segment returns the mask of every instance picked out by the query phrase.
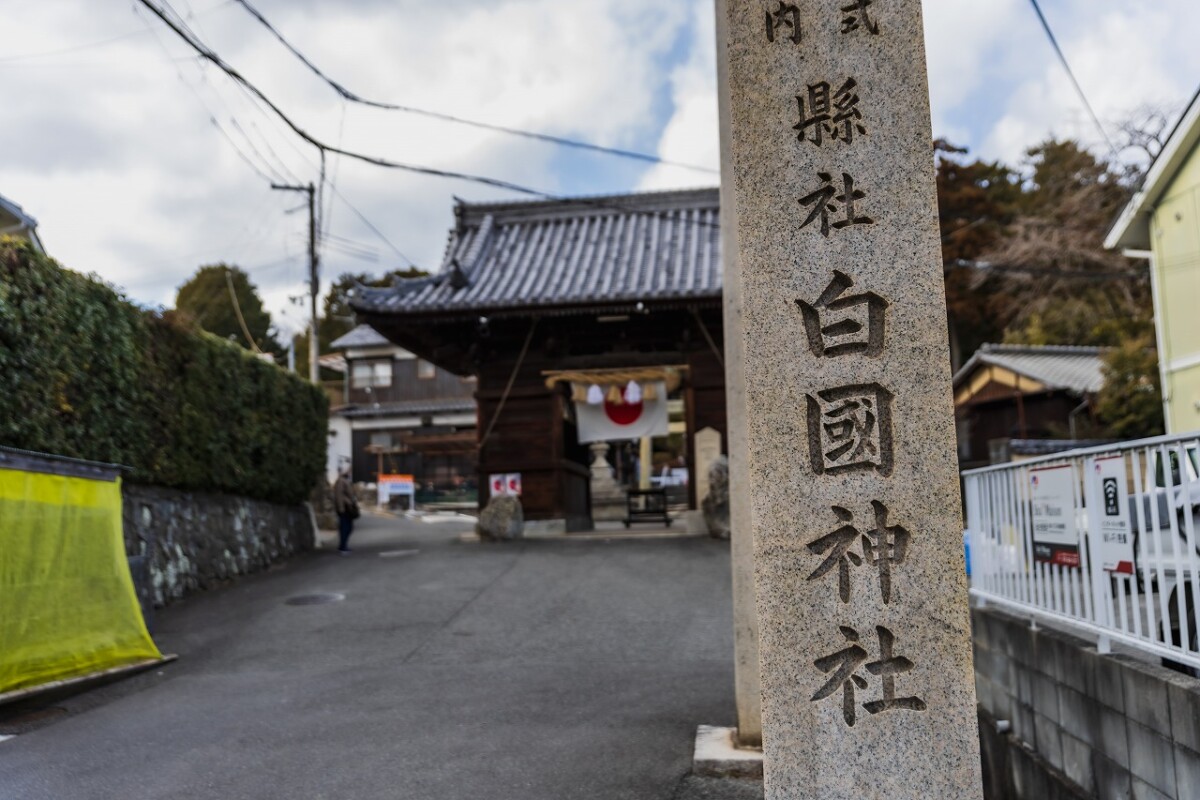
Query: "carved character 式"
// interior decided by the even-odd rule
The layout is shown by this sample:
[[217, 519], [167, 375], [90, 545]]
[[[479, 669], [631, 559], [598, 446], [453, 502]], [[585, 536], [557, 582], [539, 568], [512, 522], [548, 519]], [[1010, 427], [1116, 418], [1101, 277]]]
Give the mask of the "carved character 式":
[[850, 4], [840, 7], [843, 15], [842, 24], [842, 34], [851, 33], [862, 28], [873, 35], [879, 35], [879, 25], [872, 20], [868, 8], [875, 0], [856, 0]]
[[[851, 592], [850, 567], [866, 564], [874, 568], [878, 575], [883, 604], [890, 604], [892, 592], [892, 566], [904, 564], [911, 535], [904, 527], [888, 525], [889, 510], [882, 502], [871, 501], [876, 527], [862, 534], [852, 523], [854, 514], [840, 506], [833, 506], [832, 511], [843, 525], [830, 533], [822, 536], [806, 545], [809, 551], [817, 555], [829, 554], [808, 577], [808, 581], [819, 580], [837, 567], [840, 599], [844, 604], [849, 602]], [[861, 538], [863, 556], [851, 550]]]
[[810, 460], [816, 474], [836, 474], [858, 470], [874, 470], [885, 477], [891, 474], [893, 463], [891, 412], [892, 394], [878, 384], [860, 384], [830, 389], [807, 396]]
[[885, 312], [890, 303], [874, 292], [845, 295], [855, 282], [843, 272], [834, 269], [832, 281], [813, 305], [803, 300], [795, 300], [802, 314], [810, 350], [818, 357], [833, 357], [848, 354], [860, 354], [872, 357], [880, 355], [885, 343]]
[[[801, 230], [820, 218], [820, 232], [828, 238], [831, 227], [839, 230], [851, 225], [874, 224], [874, 219], [858, 212], [856, 203], [867, 195], [862, 191], [855, 189], [853, 177], [847, 173], [842, 174], [843, 189], [841, 195], [832, 183], [833, 177], [829, 173], [819, 172], [818, 177], [826, 184], [798, 201], [803, 206], [814, 206], [802, 225]], [[829, 215], [838, 213], [839, 207], [834, 201], [841, 204], [840, 209], [844, 211], [844, 218], [831, 223]]]
[[782, 37], [790, 40], [795, 44], [799, 44], [802, 40], [802, 32], [799, 8], [793, 4], [785, 3], [781, 1], [777, 10], [766, 12], [766, 31], [768, 41], [773, 43], [778, 38]]
[[823, 674], [833, 673], [827, 682], [812, 696], [811, 701], [816, 702], [832, 696], [838, 689], [842, 689], [842, 713], [847, 725], [853, 727], [856, 721], [855, 689], [867, 689], [868, 681], [856, 672], [862, 666], [870, 674], [881, 678], [883, 699], [865, 702], [862, 707], [872, 715], [888, 711], [903, 710], [922, 712], [928, 708], [925, 701], [915, 696], [896, 698], [896, 676], [911, 671], [915, 665], [909, 658], [894, 656], [895, 637], [891, 631], [881, 626], [876, 626], [880, 656], [879, 661], [867, 662], [869, 655], [860, 643], [860, 636], [856, 630], [847, 626], [839, 626], [840, 631], [848, 644], [846, 648], [812, 662]]
[[864, 135], [868, 132], [862, 121], [864, 116], [858, 107], [860, 99], [856, 92], [857, 84], [855, 78], [849, 78], [835, 91], [827, 81], [807, 86], [807, 99], [802, 95], [796, 96], [799, 108], [800, 122], [792, 128], [798, 131], [798, 138], [801, 142], [808, 139], [818, 146], [822, 145], [826, 133], [834, 140], [840, 139], [851, 145], [855, 131]]

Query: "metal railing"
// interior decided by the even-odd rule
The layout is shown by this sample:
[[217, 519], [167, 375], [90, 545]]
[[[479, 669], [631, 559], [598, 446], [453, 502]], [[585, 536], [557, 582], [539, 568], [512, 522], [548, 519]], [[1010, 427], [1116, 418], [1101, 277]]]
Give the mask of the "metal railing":
[[963, 472], [972, 596], [984, 604], [991, 603], [1047, 621], [1055, 621], [1096, 635], [1099, 652], [1109, 652], [1113, 641], [1200, 670], [1200, 642], [1196, 624], [1200, 577], [1200, 432], [1083, 449], [1019, 462]]

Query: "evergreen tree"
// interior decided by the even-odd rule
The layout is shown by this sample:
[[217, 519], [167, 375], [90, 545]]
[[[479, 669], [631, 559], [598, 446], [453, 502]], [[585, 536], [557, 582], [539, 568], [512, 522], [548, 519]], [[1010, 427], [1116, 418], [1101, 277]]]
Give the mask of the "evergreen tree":
[[[247, 273], [238, 267], [220, 263], [201, 267], [196, 274], [179, 288], [176, 300], [176, 310], [184, 317], [208, 332], [232, 341], [247, 349], [253, 349], [247, 339], [238, 318], [239, 309], [251, 338], [262, 352], [278, 354], [282, 348], [271, 331], [271, 319]], [[231, 297], [230, 282], [234, 290]]]

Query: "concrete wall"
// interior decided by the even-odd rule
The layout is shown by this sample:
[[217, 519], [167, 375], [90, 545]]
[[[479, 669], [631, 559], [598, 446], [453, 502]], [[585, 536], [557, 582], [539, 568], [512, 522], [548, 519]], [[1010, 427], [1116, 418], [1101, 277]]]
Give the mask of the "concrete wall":
[[[1099, 655], [1091, 642], [1047, 628], [1031, 630], [1028, 620], [991, 609], [975, 609], [972, 614], [977, 691], [979, 700], [986, 790], [988, 800], [1055, 800], [1059, 798], [1136, 798], [1140, 800], [1195, 800], [1200, 797], [1200, 681], [1148, 662], [1121, 655]], [[1012, 728], [1007, 732], [997, 729], [998, 721], [1008, 721]]]
[[126, 552], [129, 557], [144, 557], [144, 574], [153, 606], [162, 607], [199, 591], [211, 589], [241, 575], [258, 572], [283, 559], [314, 547], [314, 534], [309, 510], [304, 506], [283, 506], [236, 496], [190, 492], [127, 484], [123, 485], [123, 516]]

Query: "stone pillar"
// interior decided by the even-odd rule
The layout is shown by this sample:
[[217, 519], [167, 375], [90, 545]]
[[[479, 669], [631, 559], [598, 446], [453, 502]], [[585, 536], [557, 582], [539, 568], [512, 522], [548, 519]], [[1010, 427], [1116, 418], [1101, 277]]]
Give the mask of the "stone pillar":
[[652, 473], [652, 441], [651, 437], [641, 437], [639, 444], [639, 489], [646, 490], [651, 488], [650, 478]]
[[854, 798], [858, 800], [979, 800], [981, 784], [939, 237], [920, 0], [844, 0], [834, 3], [720, 0], [717, 13], [724, 28], [724, 198], [732, 197], [737, 252], [733, 297], [741, 312], [727, 310], [726, 342], [734, 339], [744, 371], [745, 403], [730, 412], [743, 415], [759, 625], [767, 800]]
[[723, 282], [723, 312], [725, 359], [732, 585], [735, 649], [735, 692], [738, 727], [737, 734], [738, 744], [762, 747], [762, 733], [758, 614], [755, 595], [753, 545], [750, 505], [752, 486], [748, 472], [745, 361], [742, 336], [728, 334], [742, 330], [742, 308], [737, 229], [736, 197], [727, 173], [732, 159], [728, 84], [728, 60], [726, 56], [727, 16], [718, 0], [718, 17], [716, 23], [720, 117], [720, 143], [722, 164], [721, 211]]

